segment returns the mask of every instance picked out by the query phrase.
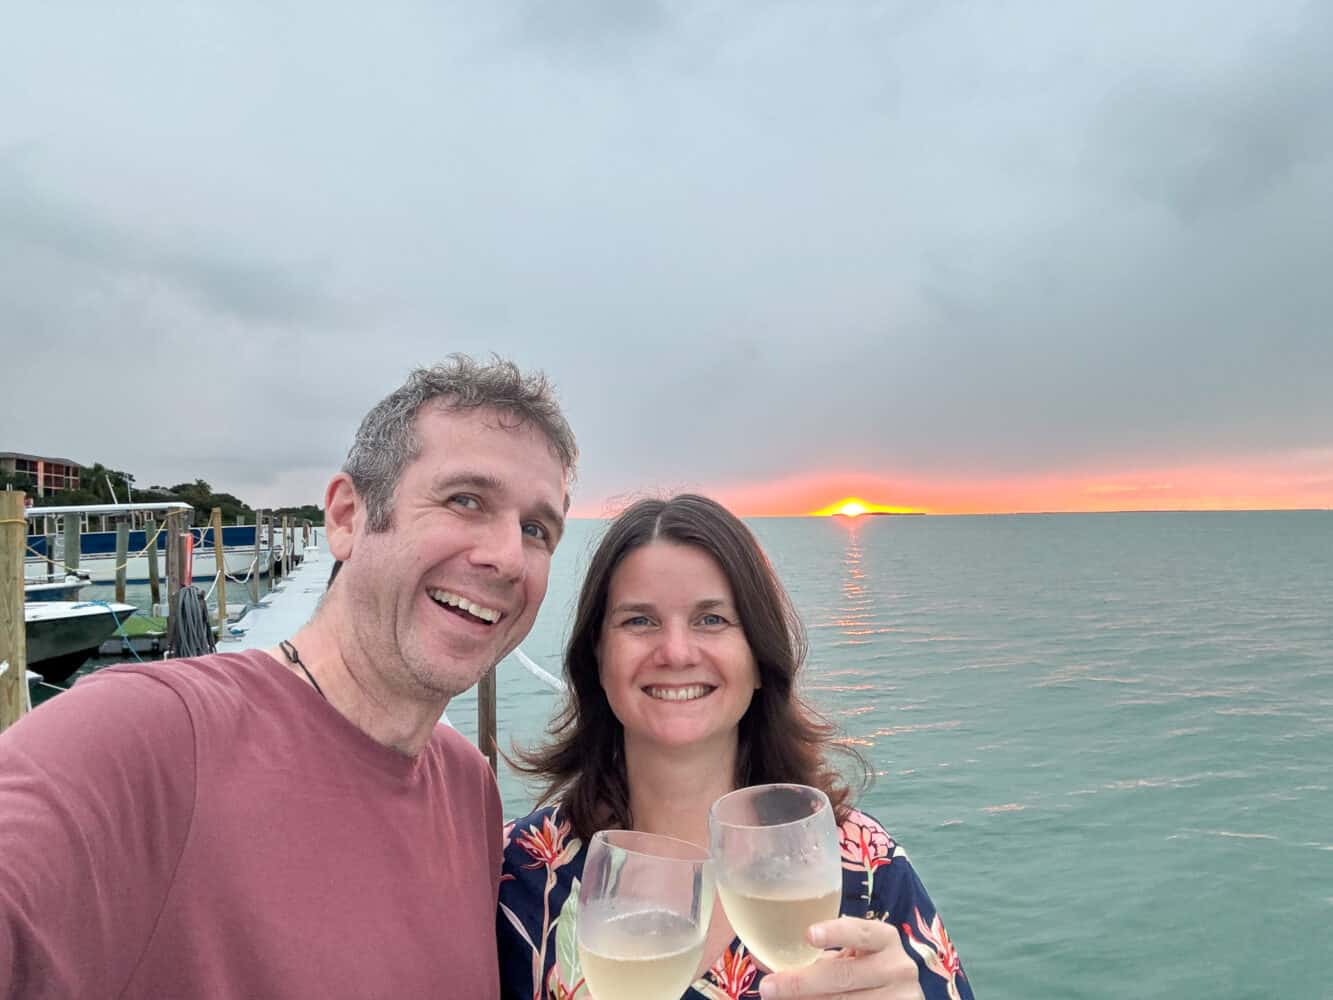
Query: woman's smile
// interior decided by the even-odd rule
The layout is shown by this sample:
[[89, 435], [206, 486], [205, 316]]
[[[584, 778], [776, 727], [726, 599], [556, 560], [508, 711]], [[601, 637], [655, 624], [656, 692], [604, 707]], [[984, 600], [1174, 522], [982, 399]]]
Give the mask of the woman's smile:
[[689, 685], [651, 685], [643, 688], [644, 693], [657, 700], [677, 702], [694, 701], [705, 697], [716, 690], [716, 686], [704, 684], [691, 684]]

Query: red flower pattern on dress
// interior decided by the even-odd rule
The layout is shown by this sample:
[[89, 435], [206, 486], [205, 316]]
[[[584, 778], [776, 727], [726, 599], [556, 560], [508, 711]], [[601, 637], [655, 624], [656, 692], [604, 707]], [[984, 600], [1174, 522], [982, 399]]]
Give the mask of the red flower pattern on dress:
[[706, 996], [733, 1000], [740, 1000], [741, 996], [757, 996], [759, 990], [752, 988], [758, 974], [758, 969], [743, 944], [737, 944], [735, 951], [728, 948], [711, 967], [708, 973], [717, 985], [707, 984]]
[[938, 914], [927, 924], [918, 908], [914, 908], [917, 932], [922, 936], [918, 938], [911, 923], [905, 923], [901, 925], [908, 938], [910, 946], [921, 958], [927, 969], [936, 975], [946, 980], [949, 998], [959, 1000], [960, 996], [957, 986], [957, 978], [963, 974], [957, 951], [942, 923]]
[[571, 829], [571, 823], [563, 821], [558, 823], [552, 823], [553, 813], [543, 817], [541, 829], [531, 828], [518, 834], [515, 840], [535, 861], [523, 867], [534, 869], [545, 866], [552, 869], [561, 867], [577, 854], [581, 842], [576, 838], [567, 842]]
[[571, 987], [565, 984], [561, 978], [559, 962], [555, 962], [548, 973], [546, 983], [546, 996], [551, 1000], [572, 1000], [585, 988], [586, 980], [581, 978]]
[[883, 866], [891, 863], [897, 849], [896, 843], [882, 826], [863, 813], [854, 810], [849, 812], [840, 829], [840, 844], [843, 868], [852, 871], [864, 870], [872, 872]]
[[905, 856], [903, 851], [883, 827], [872, 818], [856, 810], [851, 810], [840, 826], [840, 848], [843, 868], [850, 871], [863, 871], [866, 877], [865, 896], [867, 900], [872, 898], [875, 872], [881, 867], [891, 864], [895, 858]]
[[513, 840], [535, 860], [523, 867], [530, 869], [546, 868], [547, 875], [543, 898], [543, 919], [538, 948], [533, 957], [533, 1000], [540, 1000], [548, 939], [551, 927], [550, 896], [557, 882], [557, 870], [576, 857], [581, 847], [581, 841], [578, 837], [570, 838], [572, 825], [567, 821], [552, 822], [559, 812], [558, 807], [544, 817], [540, 828], [531, 827], [515, 836]]

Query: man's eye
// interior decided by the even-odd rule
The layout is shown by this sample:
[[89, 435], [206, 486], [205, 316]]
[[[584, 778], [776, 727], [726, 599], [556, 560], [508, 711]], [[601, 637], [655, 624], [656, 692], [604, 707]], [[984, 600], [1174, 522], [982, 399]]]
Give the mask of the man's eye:
[[523, 525], [523, 531], [525, 535], [544, 541], [549, 540], [551, 534], [544, 525], [536, 522], [530, 522]]
[[478, 509], [480, 506], [480, 501], [475, 496], [463, 494], [457, 494], [450, 497], [448, 503], [464, 507], [467, 509]]

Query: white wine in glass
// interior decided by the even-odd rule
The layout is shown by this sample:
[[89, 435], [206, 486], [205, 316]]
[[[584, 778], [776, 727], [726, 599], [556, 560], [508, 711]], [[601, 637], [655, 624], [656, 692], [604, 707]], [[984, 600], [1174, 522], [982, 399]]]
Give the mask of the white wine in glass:
[[740, 789], [717, 800], [709, 811], [710, 844], [722, 906], [737, 934], [760, 962], [776, 972], [810, 965], [822, 952], [806, 943], [806, 932], [811, 924], [836, 918], [840, 911], [842, 880], [839, 838], [831, 804], [823, 792], [803, 785], [775, 784]]
[[702, 848], [677, 839], [632, 831], [599, 831], [591, 839], [580, 888], [577, 937], [581, 967], [594, 1000], [678, 1000], [692, 980], [701, 957], [715, 894], [710, 854]]

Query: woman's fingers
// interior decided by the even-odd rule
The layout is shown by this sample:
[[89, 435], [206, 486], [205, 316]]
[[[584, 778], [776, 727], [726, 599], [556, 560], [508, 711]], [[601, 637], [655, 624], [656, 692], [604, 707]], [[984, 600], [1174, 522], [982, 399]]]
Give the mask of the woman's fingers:
[[761, 997], [768, 1000], [922, 1000], [916, 963], [905, 953], [897, 930], [882, 921], [844, 917], [813, 925], [808, 933], [809, 940], [817, 947], [841, 949], [838, 954], [825, 957], [802, 969], [770, 974], [760, 984]]

